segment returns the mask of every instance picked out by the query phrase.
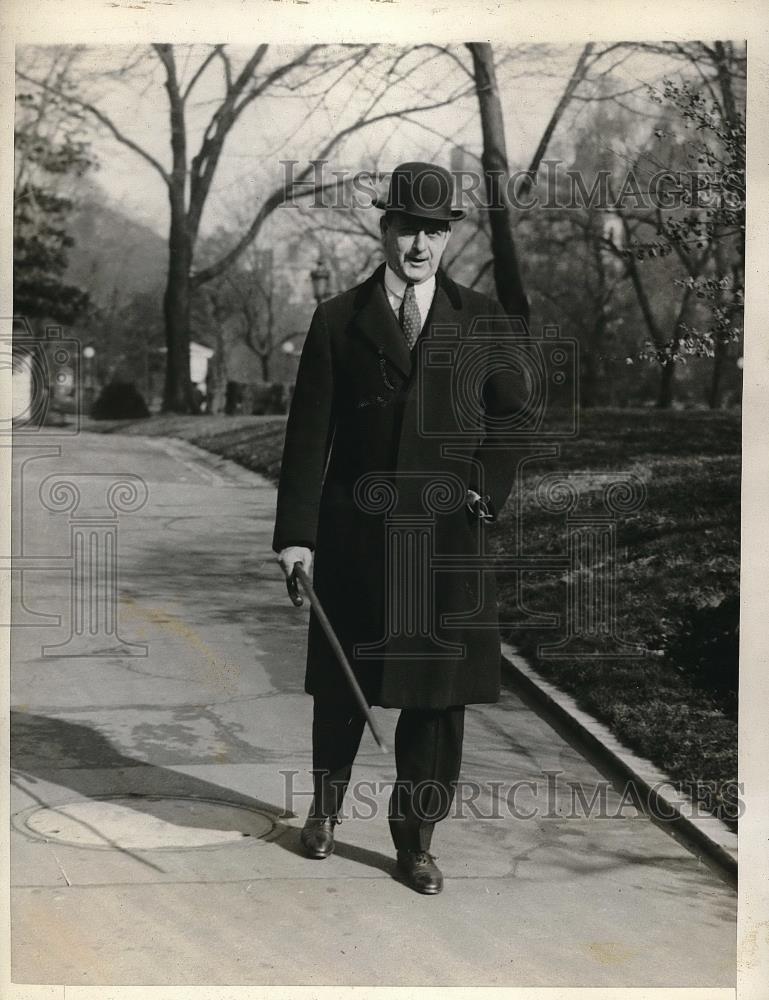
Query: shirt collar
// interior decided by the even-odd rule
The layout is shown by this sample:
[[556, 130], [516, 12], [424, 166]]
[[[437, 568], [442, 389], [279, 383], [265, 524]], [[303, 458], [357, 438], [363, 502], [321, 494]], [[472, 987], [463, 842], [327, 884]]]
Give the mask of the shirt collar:
[[[401, 299], [404, 295], [407, 283], [400, 277], [386, 264], [384, 276], [385, 289], [396, 298]], [[436, 278], [433, 274], [429, 279], [421, 283], [414, 283], [415, 294], [420, 307], [425, 303], [429, 304], [432, 300], [436, 284]]]

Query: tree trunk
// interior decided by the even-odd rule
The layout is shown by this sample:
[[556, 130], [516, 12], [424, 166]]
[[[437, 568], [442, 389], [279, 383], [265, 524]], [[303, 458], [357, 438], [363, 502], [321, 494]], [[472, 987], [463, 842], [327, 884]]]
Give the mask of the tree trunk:
[[164, 297], [164, 310], [167, 356], [163, 412], [191, 413], [196, 411], [190, 376], [190, 277], [191, 247], [186, 232], [185, 218], [175, 219], [173, 207], [169, 247], [169, 263], [167, 281]]
[[220, 414], [225, 412], [226, 404], [226, 386], [227, 382], [224, 358], [220, 348], [209, 361], [206, 389], [207, 394], [206, 403], [206, 412], [210, 414]]
[[529, 303], [524, 292], [513, 234], [513, 212], [508, 193], [509, 171], [503, 117], [491, 47], [489, 43], [467, 43], [473, 59], [476, 92], [479, 104], [483, 142], [482, 164], [484, 172], [494, 268], [495, 287], [499, 301], [508, 314], [522, 318], [527, 324], [529, 319]]
[[186, 204], [187, 170], [185, 109], [177, 77], [173, 46], [160, 43], [154, 47], [166, 69], [165, 86], [169, 99], [171, 133], [172, 169], [167, 178], [170, 208], [169, 262], [164, 301], [164, 310], [167, 356], [163, 412], [192, 413], [197, 412], [198, 406], [193, 394], [190, 376], [190, 323], [191, 271], [195, 229], [188, 224]]
[[[587, 236], [588, 249], [592, 254], [596, 280], [592, 296], [595, 304], [595, 314], [594, 321], [589, 329], [587, 347], [584, 359], [584, 371], [580, 404], [584, 408], [591, 408], [597, 406], [600, 385], [599, 360], [605, 352], [605, 343], [608, 323], [607, 308], [608, 299], [604, 255], [601, 242], [602, 236], [602, 219], [591, 211]], [[586, 274], [585, 283], [589, 290], [591, 286]]]
[[667, 409], [671, 408], [673, 400], [675, 372], [675, 361], [669, 361], [662, 364], [659, 391], [656, 403], [656, 408], [663, 409]]
[[594, 323], [587, 334], [584, 345], [580, 352], [581, 370], [580, 399], [580, 407], [584, 409], [591, 409], [599, 405], [599, 388], [600, 384], [599, 369], [599, 359], [604, 346], [606, 327], [606, 318], [602, 302]]
[[598, 382], [596, 358], [592, 350], [589, 348], [580, 352], [581, 368], [580, 405], [581, 409], [593, 409], [596, 405], [597, 386]]
[[[727, 318], [730, 325], [736, 312], [740, 309], [739, 301], [736, 297], [736, 289], [744, 286], [744, 261], [729, 263], [726, 243], [723, 238], [717, 238], [715, 250], [716, 271], [720, 276], [725, 278], [731, 269], [731, 287], [720, 287], [716, 293], [716, 305], [723, 316]], [[710, 410], [720, 409], [721, 404], [721, 386], [725, 360], [729, 357], [728, 333], [717, 323], [714, 350], [714, 361], [707, 399]], [[717, 237], [722, 235], [716, 230]]]
[[[649, 334], [659, 356], [666, 348], [666, 340], [662, 329], [654, 316], [650, 299], [642, 280], [636, 260], [631, 251], [626, 261], [626, 272], [630, 278]], [[667, 409], [671, 407], [673, 399], [675, 368], [675, 360], [661, 360], [661, 375], [656, 407], [662, 409]], [[627, 220], [622, 216], [626, 245], [630, 242], [631, 236]], [[684, 312], [680, 310], [675, 330], [678, 331]], [[670, 347], [674, 349], [677, 342], [674, 335], [674, 340]]]
[[721, 403], [721, 385], [724, 365], [727, 355], [727, 346], [725, 342], [719, 338], [716, 342], [714, 350], [714, 361], [708, 397], [708, 405], [711, 410], [715, 410], [720, 409]]
[[672, 406], [675, 381], [676, 362], [673, 358], [679, 348], [693, 290], [688, 286], [684, 291], [669, 346], [671, 354], [671, 360], [663, 361], [658, 399], [656, 404], [657, 408], [667, 409]]

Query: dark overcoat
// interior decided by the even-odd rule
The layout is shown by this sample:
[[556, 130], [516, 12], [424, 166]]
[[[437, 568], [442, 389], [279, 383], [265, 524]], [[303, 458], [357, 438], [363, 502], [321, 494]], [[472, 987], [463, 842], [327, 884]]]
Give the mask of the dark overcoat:
[[[499, 700], [500, 650], [494, 573], [484, 566], [481, 534], [487, 527], [465, 507], [468, 487], [487, 497], [490, 508], [500, 510], [511, 489], [514, 466], [513, 450], [504, 446], [505, 421], [524, 407], [529, 389], [524, 374], [505, 361], [504, 345], [515, 333], [495, 301], [453, 282], [439, 269], [434, 300], [419, 339], [411, 353], [383, 288], [384, 264], [362, 284], [317, 306], [302, 353], [288, 420], [279, 487], [273, 547], [276, 552], [292, 544], [314, 549], [314, 587], [372, 705], [433, 708]], [[310, 612], [305, 688], [310, 694], [344, 697], [347, 684], [316, 617]]]

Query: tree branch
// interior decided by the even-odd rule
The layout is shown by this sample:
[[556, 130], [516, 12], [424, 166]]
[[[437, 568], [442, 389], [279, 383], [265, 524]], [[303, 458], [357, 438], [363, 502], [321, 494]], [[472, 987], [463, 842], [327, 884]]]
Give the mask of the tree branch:
[[492, 267], [494, 263], [494, 257], [490, 258], [482, 265], [469, 285], [470, 288], [474, 288], [484, 276]]
[[195, 72], [182, 93], [182, 101], [186, 101], [195, 85], [206, 69], [215, 58], [222, 53], [223, 45], [215, 45]]
[[170, 186], [170, 175], [158, 160], [119, 130], [109, 117], [92, 104], [75, 97], [41, 81], [36, 80], [18, 69], [16, 74], [22, 79], [31, 84], [53, 93], [60, 98], [92, 115], [111, 132], [115, 139], [139, 155], [158, 172], [166, 184]]
[[584, 78], [588, 60], [596, 44], [591, 42], [585, 45], [579, 57], [566, 87], [547, 124], [531, 162], [527, 174], [523, 177], [517, 194], [517, 198], [525, 197], [532, 185], [542, 159], [546, 151], [554, 131], [577, 88]]
[[207, 128], [200, 148], [191, 164], [189, 223], [192, 233], [197, 232], [203, 210], [227, 136], [245, 108], [276, 81], [298, 66], [302, 65], [319, 46], [310, 46], [295, 59], [274, 69], [238, 103], [238, 99], [267, 52], [268, 45], [260, 45], [247, 62], [235, 81], [228, 89], [225, 99], [215, 112]]

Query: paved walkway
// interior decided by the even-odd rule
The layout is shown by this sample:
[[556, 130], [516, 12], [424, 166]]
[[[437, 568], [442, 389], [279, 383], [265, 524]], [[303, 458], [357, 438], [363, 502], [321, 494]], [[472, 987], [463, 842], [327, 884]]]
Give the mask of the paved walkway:
[[[733, 891], [656, 825], [621, 804], [619, 792], [609, 788], [601, 816], [572, 809], [572, 785], [588, 800], [606, 784], [599, 773], [510, 692], [498, 705], [469, 709], [463, 771], [465, 814], [440, 825], [433, 845], [448, 881], [440, 897], [419, 897], [396, 880], [384, 808], [387, 788], [357, 785], [358, 814], [341, 824], [336, 855], [323, 862], [306, 861], [298, 851], [298, 831], [307, 808], [310, 704], [302, 689], [306, 610], [291, 607], [269, 546], [276, 493], [261, 477], [168, 440], [86, 434], [57, 440], [61, 456], [18, 452], [17, 545], [28, 565], [17, 598], [12, 677], [12, 870], [13, 982], [80, 984], [268, 984], [727, 987], [734, 984], [736, 898]], [[70, 530], [77, 536], [83, 515], [96, 515], [113, 477], [126, 472], [141, 478], [149, 492], [144, 507], [118, 517], [119, 641], [145, 645], [147, 656], [104, 633], [109, 602], [87, 608], [85, 624], [90, 656], [71, 644], [43, 653], [70, 636]], [[394, 767], [366, 735], [354, 778], [385, 785]], [[95, 520], [84, 529], [83, 554], [104, 541], [110, 522]], [[57, 473], [79, 486], [80, 507], [67, 513], [67, 491], [48, 478]], [[378, 710], [386, 737], [391, 739], [396, 713]], [[113, 504], [131, 507], [130, 488], [113, 493]]]

